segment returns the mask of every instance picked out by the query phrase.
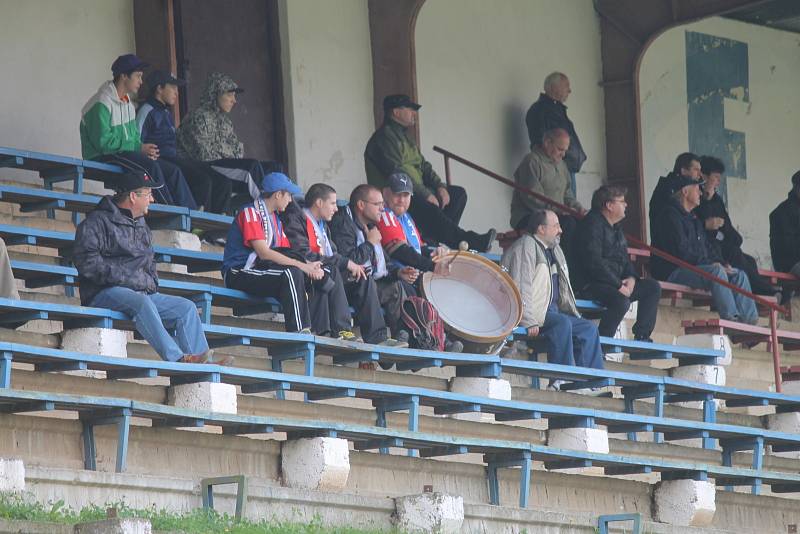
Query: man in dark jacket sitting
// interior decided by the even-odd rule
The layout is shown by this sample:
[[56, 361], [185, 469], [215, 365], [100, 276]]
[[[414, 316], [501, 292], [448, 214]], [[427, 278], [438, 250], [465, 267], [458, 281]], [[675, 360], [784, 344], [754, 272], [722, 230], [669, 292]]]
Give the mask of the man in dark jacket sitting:
[[673, 170], [665, 176], [660, 177], [649, 201], [649, 212], [650, 236], [651, 242], [656, 242], [659, 238], [658, 233], [663, 219], [661, 215], [662, 210], [668, 205], [672, 192], [674, 183], [684, 177], [692, 178], [694, 180], [700, 180], [700, 175], [701, 167], [698, 156], [692, 153], [686, 152], [678, 155], [675, 160]]
[[412, 285], [420, 273], [412, 267], [401, 267], [388, 260], [381, 245], [381, 234], [376, 225], [380, 219], [384, 203], [381, 191], [375, 186], [368, 184], [361, 184], [352, 191], [348, 205], [337, 211], [330, 223], [331, 235], [339, 253], [353, 262], [364, 267], [365, 271], [370, 273], [375, 281], [380, 303], [385, 312], [385, 318], [394, 337], [400, 341], [408, 342], [409, 334], [402, 324], [401, 317], [401, 305], [404, 298], [418, 294]]
[[[700, 203], [700, 187], [702, 183], [685, 176], [679, 176], [671, 185], [672, 196], [661, 214], [662, 221], [657, 240], [652, 241], [653, 246], [698, 268], [749, 292], [751, 288], [747, 277], [744, 272], [729, 265], [709, 246], [703, 224], [692, 212]], [[753, 300], [726, 287], [705, 278], [687, 269], [679, 267], [653, 254], [651, 258], [651, 269], [653, 276], [657, 279], [710, 291], [715, 306], [721, 318], [752, 324], [757, 324], [758, 314]]]
[[791, 177], [792, 189], [788, 195], [787, 199], [780, 203], [770, 214], [770, 246], [773, 264], [776, 271], [792, 273], [800, 277], [800, 170]]
[[703, 155], [700, 159], [701, 169], [701, 176], [704, 182], [702, 189], [701, 203], [694, 211], [695, 215], [703, 222], [706, 232], [707, 239], [711, 247], [717, 249], [720, 256], [729, 264], [744, 271], [747, 275], [754, 293], [762, 295], [774, 295], [780, 291], [759, 275], [756, 260], [742, 251], [743, 238], [735, 228], [727, 211], [724, 200], [718, 193], [718, 187], [725, 169], [723, 162], [715, 157]]
[[[119, 192], [113, 197], [105, 196], [78, 227], [76, 232], [73, 259], [79, 274], [81, 301], [82, 305], [107, 308], [124, 313], [132, 318], [138, 331], [164, 360], [192, 363], [211, 363], [231, 365], [232, 357], [213, 361], [202, 327], [195, 304], [185, 298], [158, 294], [158, 279], [150, 230], [144, 219], [152, 199], [153, 180], [145, 173], [129, 173], [118, 178], [114, 183]], [[167, 329], [176, 331], [172, 337]]]
[[657, 308], [661, 292], [660, 286], [655, 280], [638, 278], [630, 261], [627, 249], [627, 243], [619, 223], [624, 219], [627, 205], [625, 200], [626, 188], [617, 186], [602, 186], [593, 193], [591, 210], [577, 225], [574, 243], [576, 254], [580, 256], [580, 261], [575, 261], [572, 270], [573, 285], [580, 296], [600, 302], [606, 309], [601, 316], [599, 331], [601, 336], [612, 337], [632, 302], [638, 301], [637, 320], [632, 329], [636, 341], [649, 341], [656, 322]]
[[399, 347], [406, 347], [407, 343], [399, 342], [388, 336], [378, 297], [374, 279], [364, 267], [339, 252], [332, 238], [329, 223], [338, 209], [336, 192], [330, 185], [319, 183], [311, 186], [305, 196], [305, 206], [301, 207], [295, 202], [291, 203], [281, 215], [292, 250], [308, 261], [321, 261], [327, 276], [319, 283], [314, 284], [313, 294], [309, 301], [313, 332], [320, 334], [325, 334], [345, 340], [359, 341], [350, 329], [350, 314], [348, 302], [356, 309], [356, 320], [364, 340], [368, 343]]

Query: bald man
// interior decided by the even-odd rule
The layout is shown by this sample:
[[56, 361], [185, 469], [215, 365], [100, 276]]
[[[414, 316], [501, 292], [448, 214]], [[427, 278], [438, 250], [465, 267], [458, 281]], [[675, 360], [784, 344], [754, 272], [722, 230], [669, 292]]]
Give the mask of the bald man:
[[[541, 143], [534, 145], [530, 153], [526, 155], [514, 173], [515, 182], [520, 186], [531, 190], [556, 202], [583, 213], [585, 210], [575, 197], [571, 185], [570, 173], [564, 159], [570, 145], [570, 136], [566, 130], [558, 128], [546, 131], [543, 135]], [[565, 213], [560, 213], [554, 207], [515, 189], [512, 197], [510, 222], [513, 228], [517, 230], [525, 228], [531, 213], [536, 210], [551, 209], [557, 213], [563, 232], [561, 239], [561, 246], [569, 262], [570, 258], [570, 239], [576, 224], [576, 219]]]

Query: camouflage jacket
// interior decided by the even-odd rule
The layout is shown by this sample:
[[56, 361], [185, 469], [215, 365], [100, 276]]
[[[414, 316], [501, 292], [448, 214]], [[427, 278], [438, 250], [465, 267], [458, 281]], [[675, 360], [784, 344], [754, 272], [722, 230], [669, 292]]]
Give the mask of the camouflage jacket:
[[228, 114], [220, 110], [217, 104], [217, 99], [219, 95], [237, 88], [237, 84], [228, 76], [220, 73], [212, 73], [208, 78], [203, 97], [199, 106], [194, 110], [182, 121], [177, 133], [178, 151], [178, 157], [204, 161], [209, 161], [227, 158], [242, 158], [244, 154], [243, 144], [239, 140], [234, 131], [233, 124]]

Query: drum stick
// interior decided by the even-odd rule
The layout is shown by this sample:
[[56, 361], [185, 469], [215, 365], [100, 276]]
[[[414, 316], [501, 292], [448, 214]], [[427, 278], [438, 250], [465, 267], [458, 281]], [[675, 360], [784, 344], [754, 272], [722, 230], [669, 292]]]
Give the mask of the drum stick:
[[449, 261], [447, 265], [447, 269], [449, 270], [451, 265], [459, 255], [462, 251], [464, 251], [468, 250], [469, 244], [465, 241], [461, 241], [459, 244], [459, 248], [458, 250], [451, 260]]

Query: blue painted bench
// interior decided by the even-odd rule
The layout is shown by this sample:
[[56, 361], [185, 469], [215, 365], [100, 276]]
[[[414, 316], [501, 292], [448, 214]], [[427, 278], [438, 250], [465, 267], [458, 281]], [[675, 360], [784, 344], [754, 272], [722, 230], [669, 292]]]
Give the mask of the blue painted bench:
[[339, 437], [353, 441], [355, 450], [371, 450], [389, 447], [416, 449], [422, 457], [431, 457], [481, 452], [487, 467], [490, 502], [496, 505], [500, 503], [498, 469], [520, 466], [520, 507], [528, 506], [532, 460], [543, 461], [546, 469], [558, 469], [595, 466], [603, 467], [607, 475], [660, 472], [662, 480], [689, 478], [700, 480], [715, 478], [717, 485], [770, 485], [774, 492], [800, 492], [800, 474], [673, 461], [651, 458], [579, 452], [520, 442], [448, 436], [371, 426], [278, 417], [210, 413], [122, 399], [0, 389], [0, 410], [6, 413], [44, 412], [60, 410], [78, 413], [83, 427], [84, 461], [85, 469], [96, 469], [96, 449], [94, 431], [95, 426], [112, 424], [118, 427], [116, 471], [125, 471], [131, 417], [148, 418], [154, 427], [201, 427], [206, 425], [220, 427], [225, 435], [265, 434], [284, 431], [289, 439], [313, 436]]
[[[69, 258], [74, 240], [74, 233], [4, 224], [0, 224], [0, 236], [8, 246], [21, 245], [41, 246], [58, 250], [61, 257]], [[154, 246], [156, 261], [160, 263], [174, 263], [186, 265], [189, 272], [206, 272], [219, 270], [223, 254], [210, 252], [194, 251], [158, 246]]]
[[[101, 197], [95, 195], [29, 188], [4, 184], [0, 184], [0, 201], [18, 204], [22, 212], [33, 212], [45, 210], [62, 210], [74, 213], [86, 213], [95, 208]], [[227, 231], [232, 221], [232, 217], [189, 209], [184, 207], [161, 204], [151, 204], [146, 219], [151, 229], [169, 229], [189, 232], [193, 229], [220, 231]]]

